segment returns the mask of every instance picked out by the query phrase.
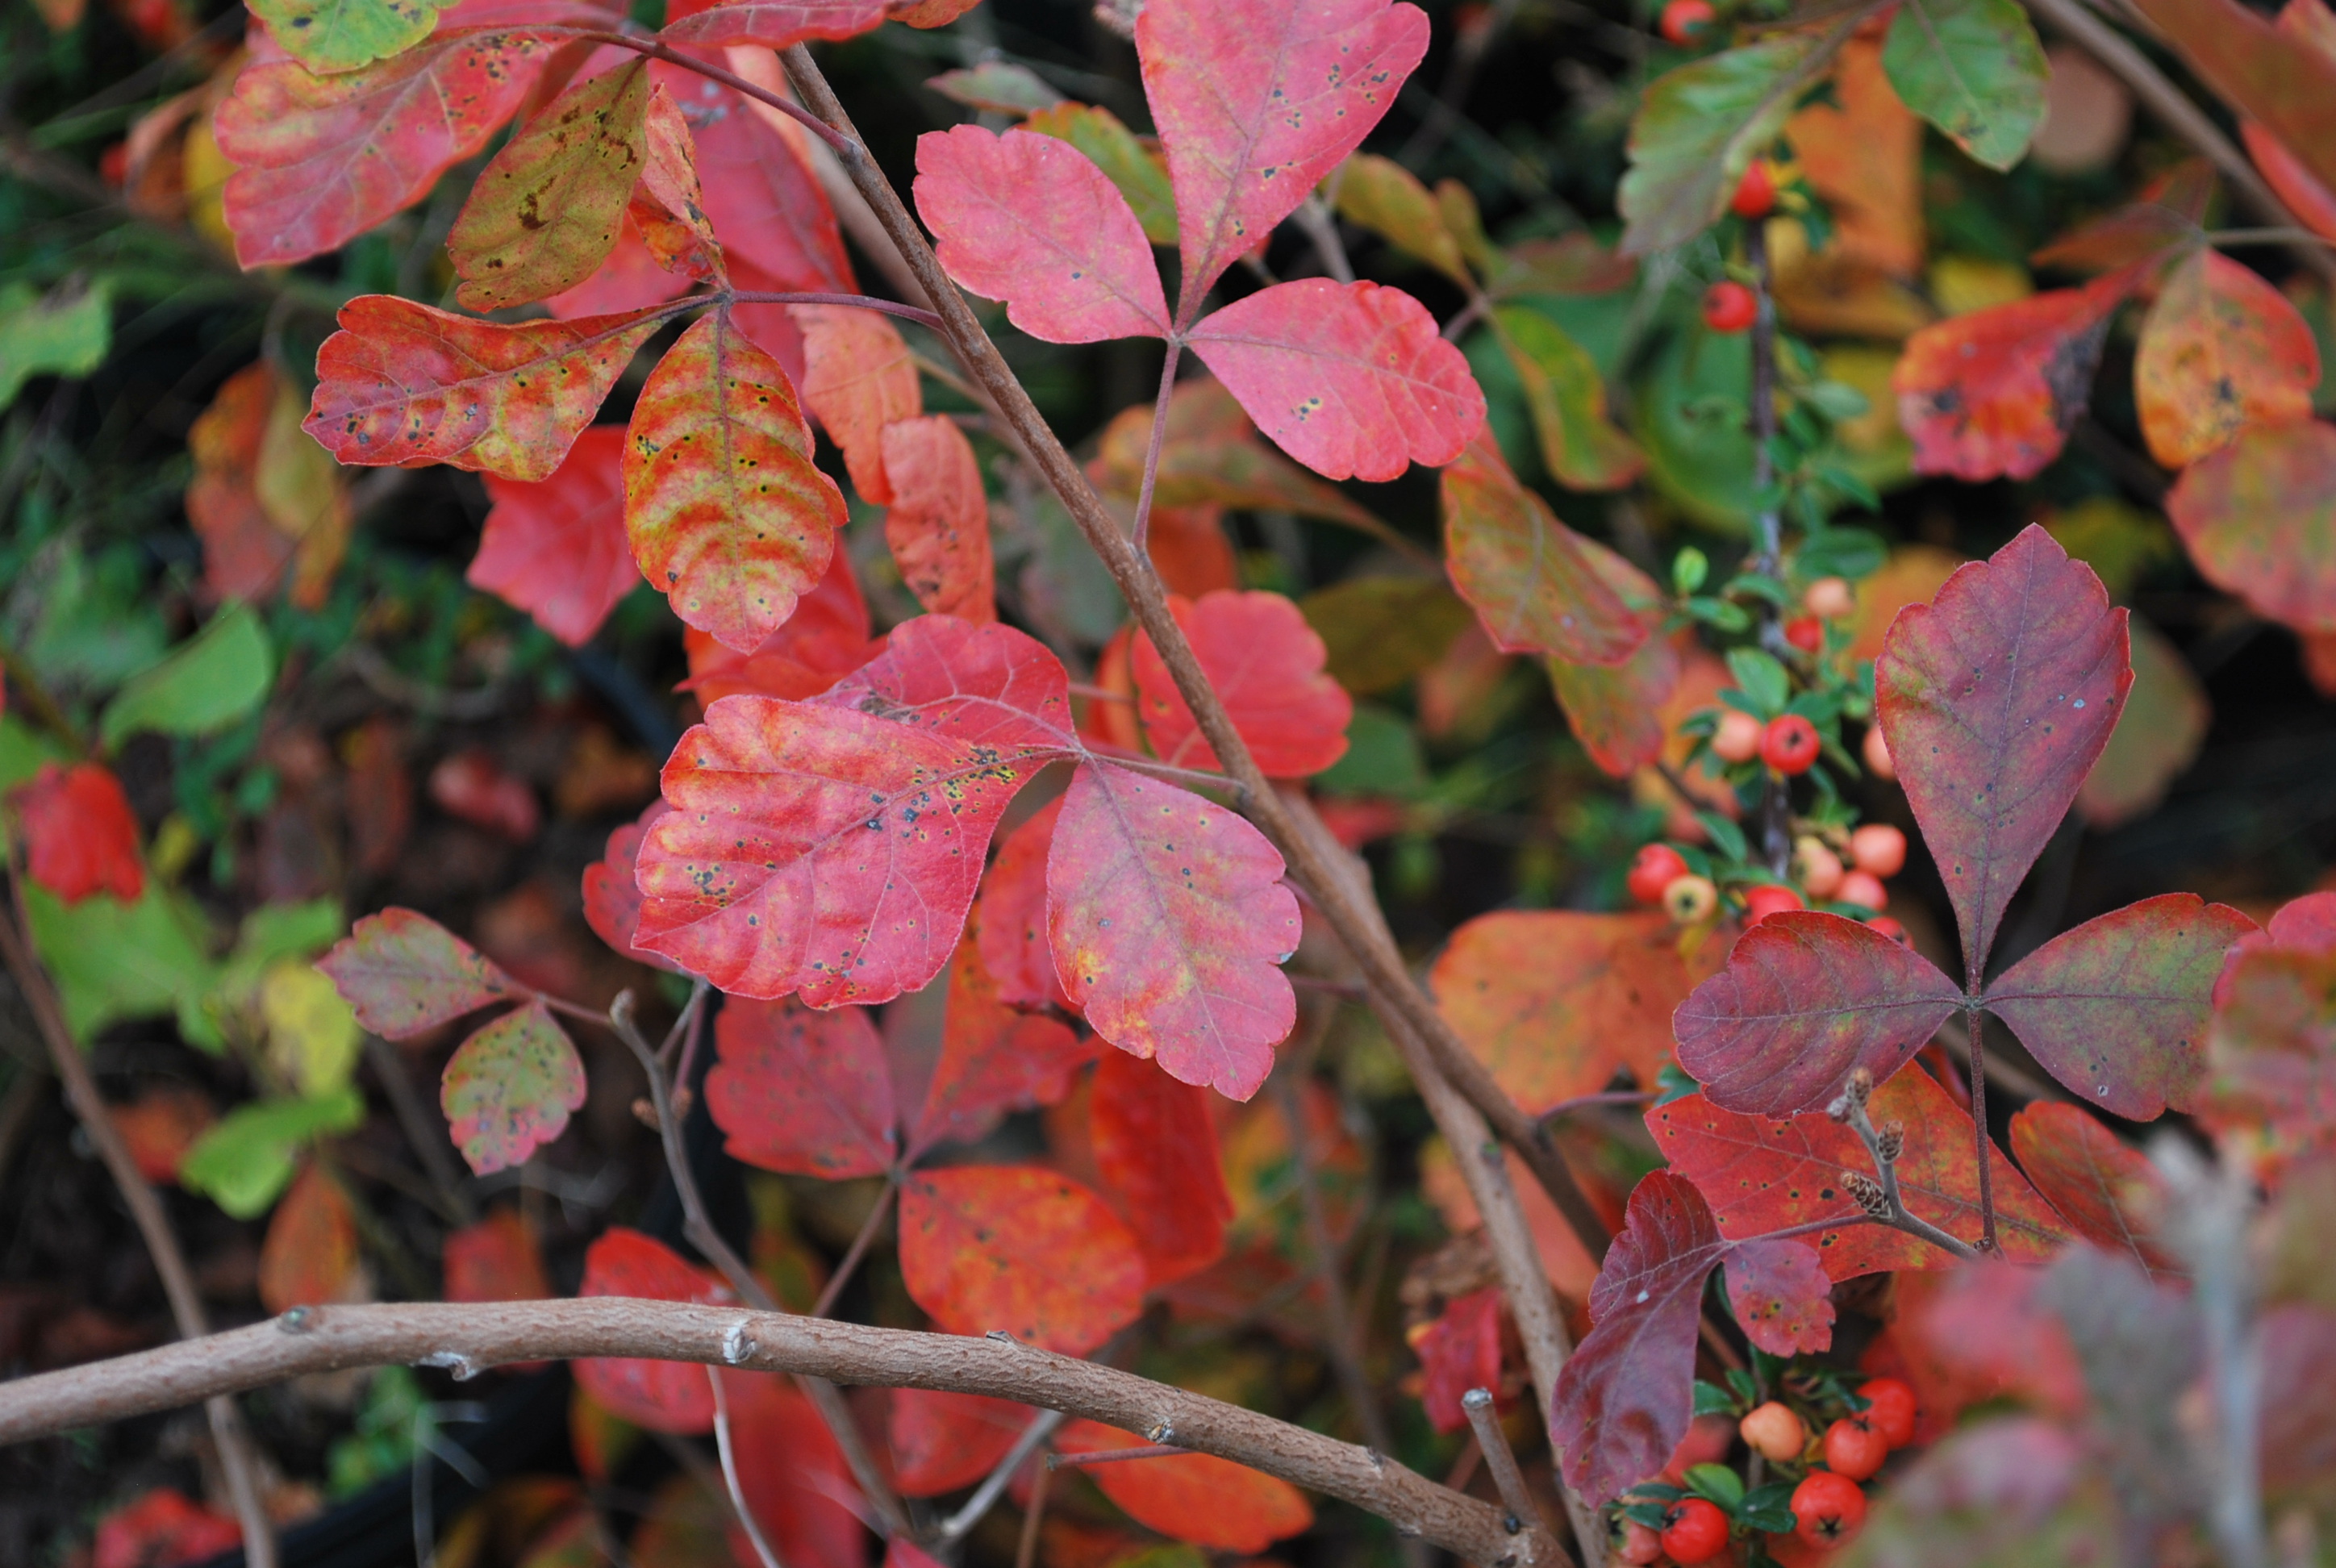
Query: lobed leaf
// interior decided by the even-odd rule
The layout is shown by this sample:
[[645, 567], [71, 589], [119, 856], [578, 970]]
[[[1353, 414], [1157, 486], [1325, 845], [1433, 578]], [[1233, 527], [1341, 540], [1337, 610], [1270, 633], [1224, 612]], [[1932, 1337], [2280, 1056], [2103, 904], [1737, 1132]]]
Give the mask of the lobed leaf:
[[1881, 58], [1891, 85], [1907, 106], [1943, 131], [1976, 161], [1994, 170], [2007, 170], [2019, 161], [2044, 119], [2049, 67], [2032, 24], [2016, 0], [1903, 0], [1889, 28]]
[[741, 998], [728, 1000], [715, 1019], [717, 1060], [704, 1080], [708, 1113], [726, 1136], [725, 1150], [732, 1157], [763, 1169], [834, 1181], [882, 1174], [893, 1165], [899, 1147], [892, 1083], [881, 1044], [865, 1009], [847, 1007], [818, 1013], [790, 998], [767, 1002]]
[[589, 926], [613, 951], [637, 961], [674, 973], [682, 972], [667, 959], [634, 948], [642, 901], [637, 881], [638, 858], [647, 828], [670, 809], [661, 799], [651, 802], [638, 820], [618, 825], [608, 836], [602, 858], [587, 866], [580, 879], [582, 911]]
[[2164, 1179], [2147, 1158], [2123, 1142], [2105, 1125], [2076, 1105], [2036, 1100], [2013, 1115], [2010, 1127], [2011, 1153], [2038, 1191], [2081, 1237], [2104, 1248], [2128, 1254], [2157, 1278], [2179, 1277], [2185, 1273], [2158, 1235], [2158, 1219], [2167, 1200]]
[[657, 70], [661, 62], [650, 62], [650, 95], [644, 117], [644, 162], [626, 211], [658, 267], [689, 280], [722, 279], [725, 271], [722, 252], [705, 205], [705, 193], [696, 168], [695, 142], [688, 119]]
[[2218, 1127], [2248, 1126], [2300, 1149], [2324, 1145], [2336, 1127], [2336, 945], [2321, 940], [2278, 940], [2259, 945], [2252, 939], [2234, 950], [2217, 983], [2208, 1050], [2214, 1076], [2205, 1117]]
[[365, 1125], [365, 1096], [346, 1085], [332, 1094], [314, 1098], [273, 1098], [251, 1101], [235, 1107], [199, 1136], [180, 1164], [179, 1182], [190, 1192], [209, 1195], [232, 1218], [249, 1221], [265, 1213], [295, 1175], [298, 1157], [308, 1142], [326, 1133], [349, 1134]]
[[[1191, 600], [1172, 595], [1169, 607], [1259, 767], [1270, 778], [1303, 778], [1329, 768], [1346, 753], [1353, 705], [1344, 689], [1324, 671], [1327, 649], [1292, 600], [1271, 592], [1222, 590]], [[1218, 771], [1222, 766], [1149, 636], [1139, 631], [1132, 645], [1132, 667], [1138, 693], [1137, 712], [1153, 750], [1163, 761], [1183, 767]]]
[[2227, 443], [2245, 427], [2309, 419], [2321, 371], [2320, 356], [2311, 326], [2285, 297], [2249, 268], [2203, 245], [2167, 276], [2144, 323], [2135, 365], [2136, 396], [2143, 433], [2153, 456], [2167, 468], [2181, 469]]
[[500, 968], [434, 921], [413, 911], [394, 906], [357, 920], [350, 934], [316, 962], [316, 967], [329, 976], [366, 1029], [391, 1040], [407, 1039], [493, 1002], [525, 993]]
[[964, 431], [947, 414], [932, 414], [887, 424], [879, 437], [882, 460], [895, 498], [884, 519], [887, 543], [904, 584], [925, 610], [978, 622], [997, 620], [988, 502], [977, 457]]
[[1448, 570], [1456, 590], [1475, 608], [1494, 644], [1505, 651], [1547, 653], [1573, 663], [1619, 665], [1650, 639], [1646, 624], [1609, 582], [1609, 573], [1585, 540], [1558, 521], [1540, 497], [1514, 479], [1490, 434], [1479, 434], [1440, 476]]
[[[639, 1427], [679, 1436], [699, 1435], [712, 1430], [715, 1408], [707, 1368], [696, 1364], [636, 1359], [579, 1359], [571, 1364], [577, 1383], [589, 1397], [609, 1412]], [[587, 1248], [580, 1297], [618, 1296], [715, 1304], [728, 1303], [732, 1293], [712, 1272], [691, 1266], [663, 1243], [638, 1231], [612, 1225]]]
[[275, 655], [260, 616], [248, 605], [229, 605], [221, 609], [195, 637], [123, 685], [99, 718], [99, 738], [107, 748], [116, 748], [131, 735], [145, 731], [179, 735], [207, 735], [227, 728], [261, 707], [277, 675]]
[[1675, 68], [1656, 79], [1647, 89], [1631, 125], [1628, 151], [1631, 165], [1621, 181], [1616, 200], [1626, 225], [1620, 249], [1634, 257], [1681, 245], [1696, 238], [1719, 218], [1748, 164], [1777, 136], [1803, 93], [1830, 63], [1847, 30], [1838, 27], [1827, 34], [1783, 33]]
[[1177, 1081], [1156, 1066], [1119, 1051], [1103, 1052], [1091, 1090], [1089, 1131], [1097, 1174], [1128, 1223], [1145, 1264], [1147, 1287], [1157, 1288], [1197, 1271], [1224, 1255], [1226, 1228], [1233, 1217], [1206, 1090]]
[[625, 530], [622, 472], [624, 428], [595, 425], [581, 432], [560, 464], [547, 479], [531, 482], [489, 475], [484, 481], [491, 504], [476, 554], [464, 579], [528, 613], [541, 627], [571, 648], [589, 641], [618, 602], [641, 580]]
[[1141, 1310], [1145, 1271], [1143, 1257], [1127, 1228], [1093, 1191], [1052, 1172], [1025, 1167], [963, 1166], [910, 1175], [900, 1188], [899, 1259], [907, 1291], [944, 1332], [972, 1335], [1004, 1330], [1024, 1342], [1069, 1356], [1084, 1356], [1137, 1317]]
[[981, 896], [978, 926], [978, 951], [1001, 1002], [1018, 1008], [1058, 1008], [1068, 1013], [1072, 1007], [1057, 975], [1047, 933], [1046, 868], [1062, 802], [1057, 796], [1008, 834], [989, 872]]
[[2232, 442], [2186, 469], [2166, 498], [2166, 509], [2199, 572], [2214, 584], [2241, 598], [2258, 613], [2307, 634], [2336, 631], [2336, 426], [2318, 420], [2244, 429]]
[[810, 592], [798, 600], [795, 613], [753, 652], [743, 656], [694, 628], [685, 630], [685, 644], [692, 672], [686, 687], [707, 706], [725, 696], [745, 694], [802, 699], [818, 696], [882, 652], [885, 641], [871, 637], [869, 613], [846, 549], [832, 550], [826, 572]]
[[914, 1160], [939, 1142], [973, 1143], [989, 1135], [1007, 1112], [1056, 1104], [1069, 1093], [1075, 1073], [1099, 1054], [1093, 1038], [1080, 1037], [1057, 1019], [1017, 1011], [1005, 1005], [981, 956], [977, 930], [961, 942], [951, 961], [939, 1055], [909, 1140], [907, 1158]]
[[[1085, 1471], [1100, 1490], [1133, 1519], [1172, 1538], [1222, 1552], [1254, 1553], [1264, 1552], [1273, 1542], [1310, 1529], [1315, 1516], [1302, 1495], [1287, 1482], [1211, 1455], [1185, 1455], [1095, 1466]], [[1054, 1447], [1067, 1456], [1142, 1446], [1144, 1440], [1132, 1433], [1087, 1419], [1067, 1423], [1056, 1436]]]
[[584, 1067], [572, 1043], [540, 999], [509, 1012], [470, 1036], [447, 1062], [442, 1079], [441, 1104], [455, 1143], [474, 1173], [482, 1175], [523, 1164], [538, 1148], [559, 1138], [572, 1114], [583, 1106], [587, 1089]]
[[1117, 188], [1135, 217], [1146, 240], [1154, 245], [1176, 245], [1179, 236], [1173, 193], [1163, 160], [1155, 148], [1150, 148], [1105, 107], [1058, 100], [1038, 107], [1023, 120], [1024, 131], [1065, 141], [1090, 159]]

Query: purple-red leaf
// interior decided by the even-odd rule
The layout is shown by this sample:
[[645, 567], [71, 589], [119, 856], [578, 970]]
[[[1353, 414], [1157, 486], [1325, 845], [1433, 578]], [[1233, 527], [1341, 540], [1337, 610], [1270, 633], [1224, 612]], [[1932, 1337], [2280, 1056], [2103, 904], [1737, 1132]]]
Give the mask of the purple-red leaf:
[[1502, 1366], [1500, 1319], [1502, 1298], [1498, 1287], [1485, 1287], [1449, 1300], [1437, 1319], [1416, 1330], [1410, 1345], [1422, 1364], [1422, 1405], [1432, 1427], [1440, 1433], [1454, 1433], [1468, 1424], [1462, 1397], [1474, 1388], [1499, 1389]]
[[2157, 1237], [2157, 1219], [2166, 1197], [2163, 1177], [2145, 1155], [2119, 1140], [2108, 1127], [2079, 1107], [2052, 1101], [2036, 1101], [2013, 1116], [2010, 1128], [2011, 1152], [2032, 1183], [2080, 1235], [2103, 1247], [2128, 1253], [2158, 1278], [2184, 1273]]
[[2202, 576], [2242, 599], [2257, 613], [2308, 634], [2336, 633], [2336, 426], [2321, 420], [2246, 429], [2228, 444], [2187, 468], [2166, 498], [2166, 510]]
[[704, 1085], [709, 1115], [726, 1135], [725, 1151], [733, 1157], [764, 1169], [830, 1180], [880, 1174], [891, 1167], [898, 1146], [892, 1084], [882, 1047], [864, 1008], [848, 1007], [817, 1013], [792, 998], [769, 1003], [737, 997], [725, 1003], [714, 1026], [718, 1057]]
[[2032, 523], [1989, 560], [1960, 567], [1929, 605], [1912, 605], [1893, 623], [1875, 668], [1878, 716], [1903, 787], [1955, 909], [1967, 971], [1973, 981], [1983, 972], [2004, 909], [2060, 822], [2115, 727], [2131, 682], [2126, 609], [2111, 608], [2098, 577]]
[[332, 979], [366, 1029], [391, 1040], [408, 1038], [493, 1002], [511, 997], [521, 989], [497, 966], [440, 925], [414, 911], [394, 907], [357, 920], [350, 933], [316, 964]]
[[1829, 1297], [1832, 1282], [1815, 1249], [1799, 1239], [1751, 1240], [1737, 1243], [1725, 1260], [1725, 1277], [1731, 1310], [1749, 1339], [1761, 1349], [1781, 1358], [1830, 1349], [1835, 1311]]
[[1457, 591], [1475, 610], [1493, 643], [1504, 651], [1548, 654], [1571, 663], [1610, 666], [1627, 659], [1650, 638], [1646, 619], [1616, 587], [1617, 577], [1635, 589], [1645, 578], [1616, 557], [1614, 571], [1600, 557], [1601, 547], [1569, 530], [1541, 498], [1516, 480], [1489, 433], [1480, 433], [1440, 477], [1448, 572]]
[[778, 50], [813, 39], [837, 41], [872, 30], [885, 19], [886, 0], [676, 0], [668, 12], [661, 42], [691, 44], [751, 44]]
[[1864, 1066], [1877, 1085], [1887, 1081], [1926, 1043], [1963, 999], [1952, 981], [1915, 951], [1853, 920], [1816, 911], [1790, 911], [1758, 921], [1736, 942], [1724, 970], [1703, 983], [1679, 1008], [1673, 1018], [1680, 1063], [1715, 1105], [1735, 1111], [1780, 1117], [1822, 1109], [1839, 1094], [1854, 1070]]
[[441, 1104], [454, 1141], [475, 1174], [482, 1175], [523, 1164], [540, 1146], [557, 1139], [586, 1098], [585, 1068], [573, 1045], [540, 1000], [511, 1011], [472, 1035], [447, 1062], [442, 1080]]
[[492, 506], [466, 580], [529, 613], [545, 629], [572, 648], [587, 643], [624, 595], [641, 580], [625, 530], [621, 463], [625, 437], [622, 426], [589, 427], [580, 434], [559, 468], [545, 481], [530, 482], [488, 475], [485, 482]]

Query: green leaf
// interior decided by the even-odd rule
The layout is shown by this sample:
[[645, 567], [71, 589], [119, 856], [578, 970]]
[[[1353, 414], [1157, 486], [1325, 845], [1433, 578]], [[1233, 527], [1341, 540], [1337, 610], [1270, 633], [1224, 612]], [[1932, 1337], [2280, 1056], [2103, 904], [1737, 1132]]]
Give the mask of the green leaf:
[[440, 6], [436, 0], [252, 0], [251, 10], [268, 23], [274, 38], [293, 56], [319, 74], [347, 72], [401, 52], [422, 40], [433, 30]]
[[1714, 334], [1696, 323], [1668, 336], [1647, 373], [1635, 381], [1635, 427], [1648, 458], [1648, 475], [1655, 488], [1698, 522], [1737, 537], [1744, 534], [1754, 509], [1750, 485], [1755, 444], [1746, 428], [1741, 394], [1750, 376], [1749, 334]]
[[1749, 862], [1750, 856], [1747, 841], [1737, 823], [1707, 811], [1696, 813], [1698, 822], [1704, 827], [1713, 845], [1728, 860], [1740, 863]]
[[1885, 40], [1882, 61], [1890, 83], [1906, 106], [1934, 124], [1979, 162], [1998, 170], [2010, 169], [2024, 153], [2042, 117], [2049, 68], [2040, 43], [2024, 9], [2014, 0], [1903, 0]]
[[1590, 355], [1555, 323], [1534, 309], [1506, 305], [1492, 312], [1494, 330], [1521, 382], [1548, 472], [1566, 488], [1585, 491], [1614, 490], [1628, 485], [1645, 468], [1645, 453], [1609, 418], [1605, 384]]
[[277, 1098], [239, 1105], [206, 1132], [190, 1149], [180, 1169], [180, 1181], [189, 1190], [207, 1194], [232, 1217], [250, 1220], [267, 1210], [293, 1177], [300, 1147], [320, 1134], [355, 1131], [365, 1120], [364, 1098], [354, 1087], [344, 1087], [333, 1094], [312, 1099]]
[[265, 698], [274, 674], [273, 654], [258, 616], [248, 605], [236, 604], [220, 612], [203, 631], [161, 663], [129, 683], [107, 707], [99, 725], [102, 742], [110, 749], [141, 729], [190, 736], [215, 733], [249, 714]]
[[1636, 256], [1675, 247], [1695, 239], [1718, 219], [1748, 165], [1778, 135], [1805, 87], [1828, 64], [1864, 11], [1824, 34], [1782, 34], [1674, 69], [1651, 83], [1633, 122], [1629, 148], [1631, 166], [1621, 180], [1617, 201], [1627, 224], [1621, 249]]
[[41, 297], [30, 286], [17, 282], [0, 288], [0, 410], [11, 404], [31, 377], [46, 375], [83, 376], [92, 373], [104, 359], [112, 340], [109, 286], [102, 280], [84, 288], [67, 284]]
[[[142, 897], [130, 905], [101, 893], [68, 907], [29, 881], [23, 886], [34, 945], [57, 986], [68, 1028], [77, 1039], [86, 1040], [103, 1025], [122, 1018], [188, 1013], [211, 986], [214, 970], [207, 953], [200, 915], [188, 901], [150, 875]], [[217, 1038], [209, 1030], [189, 1031], [198, 1044], [211, 1045]]]
[[1337, 211], [1341, 218], [1376, 233], [1397, 248], [1440, 270], [1467, 290], [1475, 288], [1459, 241], [1448, 226], [1444, 206], [1414, 174], [1395, 161], [1359, 151], [1350, 156], [1337, 178]]
[[13, 715], [0, 715], [0, 795], [34, 777], [44, 762], [67, 763], [71, 754], [44, 733], [32, 729]]
[[1694, 1402], [1693, 1414], [1698, 1417], [1715, 1415], [1734, 1415], [1739, 1412], [1739, 1404], [1728, 1391], [1698, 1378], [1693, 1385]]
[[1065, 101], [1030, 114], [1024, 123], [1025, 130], [1063, 140], [1085, 153], [1125, 196], [1147, 239], [1155, 245], [1176, 245], [1180, 234], [1173, 196], [1164, 164], [1144, 148], [1132, 131], [1105, 108]]
[[1358, 702], [1347, 732], [1348, 747], [1337, 763], [1312, 780], [1318, 789], [1332, 794], [1390, 796], [1404, 799], [1416, 798], [1426, 790], [1429, 781], [1412, 726], [1403, 716], [1376, 705]]
[[1376, 575], [1351, 578], [1308, 595], [1299, 602], [1301, 613], [1327, 647], [1327, 672], [1352, 695], [1370, 696], [1397, 687], [1441, 658], [1473, 618], [1468, 607], [1440, 579]]
[[1698, 1494], [1732, 1512], [1744, 1496], [1744, 1483], [1733, 1469], [1719, 1464], [1700, 1464], [1689, 1468], [1684, 1474], [1689, 1487]]
[[1874, 574], [1887, 559], [1887, 547], [1878, 535], [1860, 528], [1829, 528], [1805, 536], [1795, 559], [1798, 574], [1806, 579], [1836, 575], [1854, 581]]
[[1791, 697], [1790, 677], [1780, 663], [1771, 655], [1756, 648], [1736, 648], [1727, 654], [1728, 667], [1739, 689], [1754, 703], [1760, 717], [1772, 718], [1782, 713]]

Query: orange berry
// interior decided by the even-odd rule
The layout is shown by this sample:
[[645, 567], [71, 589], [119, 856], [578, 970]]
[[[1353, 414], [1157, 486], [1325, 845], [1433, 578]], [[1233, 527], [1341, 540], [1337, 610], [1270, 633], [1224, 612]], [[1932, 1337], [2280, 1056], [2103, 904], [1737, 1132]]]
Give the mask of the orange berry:
[[1747, 889], [1744, 894], [1747, 924], [1757, 924], [1772, 915], [1806, 909], [1806, 905], [1800, 895], [1792, 889], [1776, 884], [1759, 884]]
[[1828, 620], [1843, 618], [1853, 613], [1854, 607], [1854, 591], [1846, 579], [1837, 576], [1828, 576], [1812, 581], [1803, 592], [1803, 607], [1809, 613]]
[[1632, 898], [1640, 903], [1654, 904], [1661, 901], [1665, 889], [1689, 871], [1686, 862], [1676, 850], [1664, 843], [1650, 843], [1640, 848], [1627, 879], [1627, 887]]
[[1709, 26], [1716, 18], [1714, 8], [1705, 0], [1670, 0], [1661, 14], [1659, 27], [1663, 36], [1675, 45], [1686, 46]]
[[1887, 908], [1888, 897], [1886, 890], [1879, 879], [1861, 869], [1845, 872], [1835, 890], [1834, 898], [1839, 901], [1856, 904], [1879, 911]]
[[1866, 1514], [1866, 1500], [1863, 1490], [1854, 1481], [1833, 1472], [1821, 1470], [1810, 1473], [1796, 1488], [1788, 1503], [1796, 1521], [1795, 1534], [1804, 1544], [1822, 1552], [1845, 1544], [1857, 1534]]
[[1748, 762], [1758, 755], [1764, 730], [1761, 721], [1751, 715], [1733, 708], [1723, 709], [1710, 742], [1712, 751], [1724, 761], [1732, 764]]
[[1911, 1386], [1896, 1378], [1877, 1378], [1868, 1380], [1857, 1392], [1870, 1403], [1864, 1414], [1866, 1421], [1883, 1433], [1893, 1449], [1905, 1446], [1913, 1441], [1917, 1423], [1917, 1401]]
[[1853, 1481], [1863, 1481], [1876, 1473], [1886, 1460], [1890, 1446], [1883, 1433], [1860, 1415], [1835, 1420], [1826, 1430], [1822, 1447], [1826, 1466], [1834, 1472]]
[[1689, 1497], [1673, 1505], [1660, 1536], [1663, 1551], [1683, 1568], [1710, 1561], [1727, 1548], [1729, 1534], [1728, 1517], [1718, 1506], [1703, 1497]]
[[1749, 1411], [1739, 1422], [1739, 1433], [1750, 1447], [1772, 1462], [1782, 1463], [1798, 1460], [1806, 1443], [1807, 1431], [1800, 1417], [1782, 1403], [1771, 1400]]
[[1747, 167], [1729, 201], [1729, 209], [1738, 217], [1749, 220], [1767, 217], [1774, 209], [1776, 194], [1774, 179], [1765, 160], [1755, 159]]
[[1793, 863], [1794, 874], [1806, 894], [1815, 899], [1831, 899], [1841, 882], [1844, 869], [1838, 856], [1820, 840], [1814, 837], [1804, 837], [1795, 846]]
[[1907, 851], [1907, 841], [1902, 830], [1887, 823], [1871, 823], [1855, 829], [1850, 839], [1851, 861], [1856, 868], [1880, 878], [1894, 877], [1904, 866]]

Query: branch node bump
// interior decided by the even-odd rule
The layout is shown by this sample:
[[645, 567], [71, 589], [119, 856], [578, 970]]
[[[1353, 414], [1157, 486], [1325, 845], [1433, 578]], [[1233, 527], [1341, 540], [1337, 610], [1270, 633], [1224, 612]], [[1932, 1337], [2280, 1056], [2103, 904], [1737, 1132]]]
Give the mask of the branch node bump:
[[321, 1325], [322, 1309], [303, 1305], [289, 1309], [278, 1316], [276, 1321], [279, 1331], [288, 1334], [303, 1334], [310, 1332]]

